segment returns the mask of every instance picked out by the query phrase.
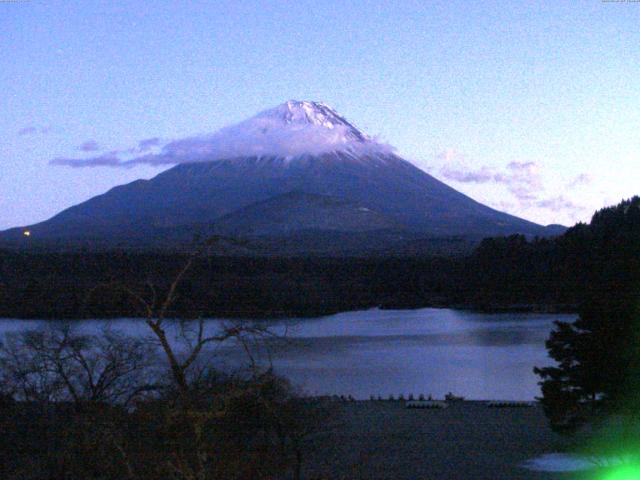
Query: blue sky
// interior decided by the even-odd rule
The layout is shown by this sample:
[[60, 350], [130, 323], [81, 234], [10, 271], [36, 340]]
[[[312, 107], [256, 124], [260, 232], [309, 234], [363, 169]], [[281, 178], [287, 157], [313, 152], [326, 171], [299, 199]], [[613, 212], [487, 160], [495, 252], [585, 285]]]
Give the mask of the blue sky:
[[82, 1], [32, 0], [0, 3], [0, 229], [42, 221], [63, 209], [123, 183], [157, 174], [162, 168], [143, 166], [128, 169], [108, 167], [72, 168], [48, 164], [55, 157], [75, 157], [130, 148], [145, 139], [157, 137], [170, 140], [211, 132], [290, 99], [323, 100], [365, 131], [395, 146], [399, 154], [479, 201], [538, 222], [567, 224], [589, 219], [593, 210], [640, 192], [640, 3], [589, 1], [512, 2], [306, 1], [284, 2]]

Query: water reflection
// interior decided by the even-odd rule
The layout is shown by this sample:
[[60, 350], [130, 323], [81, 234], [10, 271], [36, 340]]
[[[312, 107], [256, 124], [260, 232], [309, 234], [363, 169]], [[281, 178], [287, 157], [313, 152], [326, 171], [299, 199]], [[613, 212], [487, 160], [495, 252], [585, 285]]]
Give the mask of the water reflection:
[[[540, 393], [532, 368], [549, 364], [544, 344], [554, 320], [572, 321], [572, 315], [520, 314], [484, 314], [446, 309], [421, 309], [397, 311], [366, 310], [309, 319], [290, 319], [275, 321], [257, 321], [282, 334], [286, 334], [287, 342], [271, 340], [260, 346], [258, 357], [264, 362], [271, 361], [276, 369], [311, 394], [342, 394], [365, 399], [370, 395], [429, 394], [440, 397], [449, 391], [475, 399], [531, 400]], [[92, 320], [82, 322], [80, 328], [89, 332], [98, 332], [107, 325], [131, 335], [148, 335], [147, 327], [141, 320], [121, 319], [112, 321]], [[246, 360], [237, 347], [218, 347], [208, 353], [209, 359], [226, 368], [234, 368]], [[39, 326], [43, 322], [8, 320], [0, 320], [0, 333]], [[219, 330], [224, 320], [206, 320], [208, 332]], [[176, 323], [170, 328], [173, 339], [179, 338], [180, 329]]]

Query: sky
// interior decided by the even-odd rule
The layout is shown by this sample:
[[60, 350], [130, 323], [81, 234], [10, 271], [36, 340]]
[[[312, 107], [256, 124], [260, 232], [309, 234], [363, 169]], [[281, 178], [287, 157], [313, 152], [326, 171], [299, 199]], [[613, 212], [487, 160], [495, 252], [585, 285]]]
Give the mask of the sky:
[[154, 176], [171, 165], [109, 165], [78, 168], [57, 164], [54, 159], [106, 156], [119, 152], [142, 154], [163, 144], [210, 133], [291, 99], [324, 101], [365, 132], [396, 148], [398, 154], [455, 188], [488, 205], [543, 224], [588, 221], [594, 211], [640, 192], [640, 2], [590, 0], [505, 2], [433, 1], [202, 1], [123, 0], [113, 1], [0, 0], [0, 229], [36, 223], [119, 184]]

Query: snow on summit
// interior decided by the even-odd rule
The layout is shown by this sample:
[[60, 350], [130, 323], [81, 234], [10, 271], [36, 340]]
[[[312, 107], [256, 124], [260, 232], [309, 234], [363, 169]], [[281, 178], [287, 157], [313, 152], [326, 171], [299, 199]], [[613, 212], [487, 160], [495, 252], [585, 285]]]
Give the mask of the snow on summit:
[[302, 101], [290, 100], [274, 108], [267, 110], [257, 115], [253, 120], [260, 119], [275, 119], [282, 120], [285, 124], [284, 128], [290, 125], [293, 129], [311, 125], [323, 127], [327, 129], [344, 129], [345, 136], [350, 140], [363, 142], [372, 140], [341, 116], [331, 107], [321, 102]]
[[111, 152], [107, 155], [81, 159], [60, 158], [54, 159], [51, 163], [76, 167], [91, 166], [132, 166], [138, 164], [158, 165], [213, 161], [217, 160], [252, 157], [275, 157], [289, 160], [304, 156], [313, 156], [333, 152], [346, 152], [352, 155], [386, 154], [392, 151], [391, 147], [380, 143], [359, 130], [329, 106], [320, 102], [290, 100], [278, 106], [264, 111], [237, 124], [223, 128], [211, 134], [189, 137], [169, 142], [155, 153], [149, 153], [131, 158], [126, 158], [118, 152]]

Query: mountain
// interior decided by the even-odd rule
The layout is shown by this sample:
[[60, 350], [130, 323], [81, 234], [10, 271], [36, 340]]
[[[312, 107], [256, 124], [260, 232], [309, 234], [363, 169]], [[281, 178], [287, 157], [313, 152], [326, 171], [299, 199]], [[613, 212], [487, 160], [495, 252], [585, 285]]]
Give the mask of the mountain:
[[0, 241], [23, 244], [44, 243], [99, 245], [127, 244], [134, 245], [180, 244], [186, 242], [197, 232], [201, 234], [218, 233], [275, 241], [295, 235], [334, 237], [338, 243], [347, 233], [359, 234], [362, 240], [355, 250], [366, 250], [371, 244], [383, 249], [386, 238], [435, 238], [459, 236], [472, 238], [519, 233], [529, 236], [557, 235], [561, 229], [545, 227], [485, 206], [448, 186], [395, 154], [391, 148], [372, 139], [325, 104], [314, 102], [290, 101], [211, 135], [170, 142], [158, 153], [122, 162], [178, 163], [150, 180], [139, 180], [120, 186], [61, 212], [45, 222], [0, 233]]
[[389, 229], [396, 229], [401, 226], [392, 219], [379, 212], [352, 202], [331, 196], [310, 194], [301, 192], [290, 192], [270, 198], [264, 201], [255, 203], [226, 215], [214, 222], [213, 231], [228, 236], [283, 236], [306, 231], [355, 232], [362, 232]]

